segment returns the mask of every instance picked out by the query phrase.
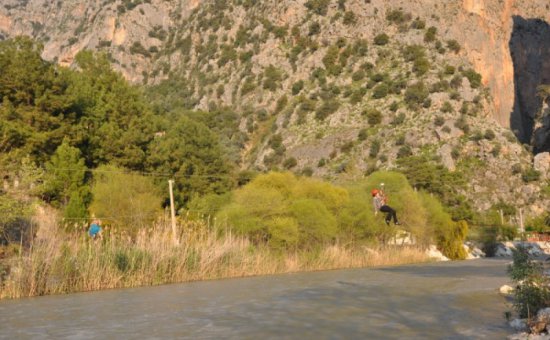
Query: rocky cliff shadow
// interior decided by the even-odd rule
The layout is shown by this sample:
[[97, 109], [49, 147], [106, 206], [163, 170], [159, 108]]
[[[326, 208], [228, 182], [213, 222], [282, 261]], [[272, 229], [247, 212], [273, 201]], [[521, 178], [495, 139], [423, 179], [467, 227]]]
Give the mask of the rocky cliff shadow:
[[537, 95], [537, 87], [542, 84], [550, 84], [550, 25], [542, 19], [526, 19], [520, 16], [513, 16], [513, 29], [510, 40], [509, 45], [514, 68], [514, 90], [515, 100], [513, 110], [510, 117], [510, 124], [511, 128], [522, 143], [532, 145], [535, 154], [544, 151], [550, 151], [550, 120], [541, 113], [541, 99]]

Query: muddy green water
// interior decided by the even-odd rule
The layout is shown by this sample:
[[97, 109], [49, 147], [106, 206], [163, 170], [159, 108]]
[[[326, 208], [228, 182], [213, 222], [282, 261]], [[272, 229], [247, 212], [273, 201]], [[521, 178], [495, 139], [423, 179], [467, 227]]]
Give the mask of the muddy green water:
[[16, 300], [0, 301], [0, 339], [42, 339], [152, 339], [156, 338], [225, 339], [463, 339], [479, 338], [501, 339], [510, 333], [502, 316], [507, 307], [505, 299], [498, 294], [497, 288], [508, 282], [506, 275], [506, 260], [478, 260], [368, 269], [342, 270], [179, 284], [145, 288], [117, 290]]

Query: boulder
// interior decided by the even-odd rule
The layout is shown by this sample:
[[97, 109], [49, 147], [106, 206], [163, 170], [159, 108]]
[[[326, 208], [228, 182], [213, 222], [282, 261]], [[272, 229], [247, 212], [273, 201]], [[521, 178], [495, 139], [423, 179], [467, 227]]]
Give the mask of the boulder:
[[511, 257], [513, 254], [512, 249], [514, 249], [513, 244], [512, 247], [502, 243], [500, 243], [496, 245], [495, 257]]
[[510, 295], [514, 292], [514, 288], [508, 285], [502, 285], [499, 290], [500, 294], [505, 295]]
[[526, 319], [513, 319], [509, 324], [514, 330], [519, 332], [523, 332], [528, 330]]
[[440, 252], [435, 245], [430, 245], [428, 249], [426, 251], [426, 255], [429, 257], [438, 261], [449, 261], [449, 259]]
[[471, 255], [471, 258], [481, 258], [486, 256], [485, 252], [484, 252], [478, 247], [473, 243], [469, 241], [468, 241], [466, 242], [465, 243], [465, 249], [468, 253], [469, 255], [469, 259]]

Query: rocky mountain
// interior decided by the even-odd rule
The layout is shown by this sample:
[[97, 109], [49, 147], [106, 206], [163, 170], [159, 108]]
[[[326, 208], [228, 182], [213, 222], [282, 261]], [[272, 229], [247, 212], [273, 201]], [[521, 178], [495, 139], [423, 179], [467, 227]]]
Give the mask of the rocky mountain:
[[[262, 169], [283, 168], [310, 175], [332, 177], [361, 176], [377, 168], [399, 168], [411, 174], [420, 171], [452, 176], [441, 186], [452, 185], [457, 194], [467, 196], [477, 209], [486, 210], [502, 201], [529, 208], [532, 213], [540, 214], [550, 207], [549, 191], [545, 181], [549, 176], [550, 124], [549, 111], [538, 91], [541, 85], [550, 83], [549, 11], [547, 1], [475, 0], [444, 2], [433, 0], [312, 0], [288, 1], [222, 0], [204, 1], [106, 0], [101, 2], [20, 0], [6, 0], [0, 10], [0, 34], [4, 39], [25, 33], [44, 42], [44, 58], [69, 66], [78, 51], [85, 49], [101, 50], [108, 54], [114, 66], [133, 82], [171, 87], [188, 109], [212, 110], [227, 107], [238, 112], [238, 134], [233, 134], [233, 142], [239, 145], [241, 167]], [[416, 186], [427, 187], [433, 179], [417, 175]], [[418, 164], [434, 166], [419, 170]], [[533, 164], [533, 151], [539, 154]]]

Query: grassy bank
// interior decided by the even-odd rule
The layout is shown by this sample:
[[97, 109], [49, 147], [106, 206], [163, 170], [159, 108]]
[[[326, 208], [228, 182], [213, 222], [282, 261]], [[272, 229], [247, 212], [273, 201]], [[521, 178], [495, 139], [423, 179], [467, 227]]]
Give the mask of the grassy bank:
[[283, 252], [272, 250], [264, 246], [256, 246], [244, 237], [234, 237], [232, 233], [213, 230], [202, 222], [186, 221], [181, 226], [180, 245], [174, 246], [169, 225], [157, 225], [141, 232], [133, 239], [113, 231], [103, 239], [94, 242], [86, 237], [85, 233], [66, 233], [59, 231], [42, 240], [36, 240], [30, 249], [6, 261], [10, 271], [0, 286], [0, 298], [13, 298], [127, 287], [145, 286], [188, 281], [296, 272], [402, 264], [426, 261], [426, 257], [421, 250], [414, 248], [387, 248], [373, 249], [362, 246], [344, 246], [336, 244], [327, 245], [314, 250], [287, 251]]

